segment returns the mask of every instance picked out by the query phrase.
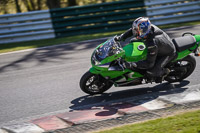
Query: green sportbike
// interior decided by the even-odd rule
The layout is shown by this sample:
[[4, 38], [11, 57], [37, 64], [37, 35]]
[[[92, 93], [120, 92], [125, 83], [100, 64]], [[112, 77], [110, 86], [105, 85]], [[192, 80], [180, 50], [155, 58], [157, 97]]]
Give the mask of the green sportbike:
[[[80, 88], [86, 93], [92, 95], [97, 94], [101, 94], [113, 86], [118, 87], [139, 85], [139, 84], [156, 82], [155, 80], [146, 74], [146, 70], [142, 70], [137, 68], [131, 70], [123, 67], [123, 60], [130, 62], [136, 62], [140, 60], [146, 60], [147, 50], [143, 42], [132, 42], [124, 47], [120, 46], [122, 45], [114, 39], [114, 37], [96, 47], [91, 57], [91, 61], [92, 67], [81, 77], [80, 82]], [[196, 66], [196, 62], [195, 58], [190, 53], [194, 53], [195, 56], [199, 56], [200, 35], [196, 35], [192, 33], [185, 33], [180, 37], [171, 40], [175, 46], [177, 51], [177, 55], [175, 59], [168, 63], [165, 67], [170, 70], [169, 74], [162, 77], [162, 81], [167, 81], [171, 83], [174, 82], [179, 82], [191, 75], [194, 70]]]

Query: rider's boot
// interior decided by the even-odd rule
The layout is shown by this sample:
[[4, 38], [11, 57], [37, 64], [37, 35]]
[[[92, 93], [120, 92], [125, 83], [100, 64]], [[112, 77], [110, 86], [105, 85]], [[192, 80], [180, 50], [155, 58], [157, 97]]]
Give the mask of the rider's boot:
[[147, 75], [151, 77], [154, 77], [155, 78], [155, 82], [158, 83], [162, 83], [162, 82], [166, 76], [170, 73], [170, 70], [167, 68], [163, 68], [162, 71], [152, 72], [154, 71], [147, 71]]

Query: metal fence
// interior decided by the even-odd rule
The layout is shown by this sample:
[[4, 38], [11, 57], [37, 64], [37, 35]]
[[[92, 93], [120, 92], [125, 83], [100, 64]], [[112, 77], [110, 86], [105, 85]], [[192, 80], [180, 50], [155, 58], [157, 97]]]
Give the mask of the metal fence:
[[7, 43], [16, 42], [29, 41], [42, 39], [53, 38], [55, 37], [54, 31], [51, 20], [50, 14], [48, 10], [43, 10], [45, 11], [38, 11], [23, 13], [12, 14], [2, 15], [0, 17], [0, 43]]
[[0, 44], [6, 43], [37, 40], [42, 39], [55, 38], [69, 36], [107, 32], [113, 31], [124, 30], [131, 27], [132, 21], [136, 18], [140, 16], [148, 16], [153, 24], [157, 25], [161, 25], [184, 22], [200, 20], [200, 0], [136, 0], [124, 0], [122, 1], [105, 3], [85, 6], [62, 8], [50, 10], [36, 11], [30, 12], [5, 15], [0, 15]]
[[147, 16], [150, 17], [151, 22], [156, 25], [162, 25], [176, 23], [193, 21], [200, 20], [200, 1], [198, 0], [158, 0], [145, 0], [145, 5], [147, 6], [146, 10], [147, 12]]
[[104, 32], [120, 30], [123, 30], [130, 27], [131, 25], [131, 21], [135, 18], [146, 15], [146, 12], [144, 8], [144, 1], [142, 0], [126, 0], [124, 1], [112, 2], [85, 6], [56, 9], [50, 11], [52, 16], [53, 25], [55, 30], [56, 37], [70, 36], [74, 35], [89, 34]]

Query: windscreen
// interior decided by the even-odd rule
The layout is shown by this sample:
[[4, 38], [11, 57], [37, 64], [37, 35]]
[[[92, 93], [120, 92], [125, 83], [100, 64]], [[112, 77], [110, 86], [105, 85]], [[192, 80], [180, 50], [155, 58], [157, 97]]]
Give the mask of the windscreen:
[[111, 39], [107, 41], [101, 46], [96, 50], [96, 59], [97, 57], [98, 61], [102, 61], [104, 59], [109, 56], [111, 56], [115, 54], [117, 54], [117, 53], [119, 46], [114, 40], [114, 38]]
[[97, 61], [100, 62], [106, 58], [113, 55], [120, 53], [120, 46], [114, 39], [113, 37], [112, 39], [108, 40], [102, 45], [97, 48], [94, 52], [92, 58], [93, 61]]

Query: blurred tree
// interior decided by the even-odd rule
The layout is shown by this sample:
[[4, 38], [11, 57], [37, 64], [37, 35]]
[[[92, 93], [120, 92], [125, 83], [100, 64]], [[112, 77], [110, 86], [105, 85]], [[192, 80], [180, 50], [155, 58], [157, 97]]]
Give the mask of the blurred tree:
[[27, 0], [23, 0], [23, 2], [28, 11], [29, 11], [33, 10], [31, 8], [30, 2]]
[[42, 8], [42, 4], [44, 0], [23, 0], [23, 2], [25, 6], [28, 11], [41, 10]]
[[68, 6], [76, 6], [77, 4], [76, 0], [68, 0]]
[[49, 9], [56, 8], [60, 8], [60, 0], [47, 0], [46, 3]]
[[29, 0], [31, 9], [34, 10], [36, 10], [36, 7], [33, 1], [34, 0]]
[[6, 6], [8, 2], [8, 0], [0, 0], [0, 12], [1, 10], [3, 14], [7, 14], [8, 13], [7, 10]]
[[20, 4], [19, 6], [19, 1], [17, 0], [15, 0], [16, 10], [17, 13], [20, 13], [21, 11]]
[[120, 1], [118, 0], [0, 0], [0, 14], [3, 14], [24, 12], [38, 10], [42, 10], [56, 8], [62, 8], [70, 6], [80, 6], [92, 4], [108, 2], [116, 1]]
[[36, 10], [36, 8], [33, 0], [23, 0], [23, 2], [28, 11], [32, 11]]
[[42, 0], [37, 0], [37, 10], [41, 10], [42, 8]]

